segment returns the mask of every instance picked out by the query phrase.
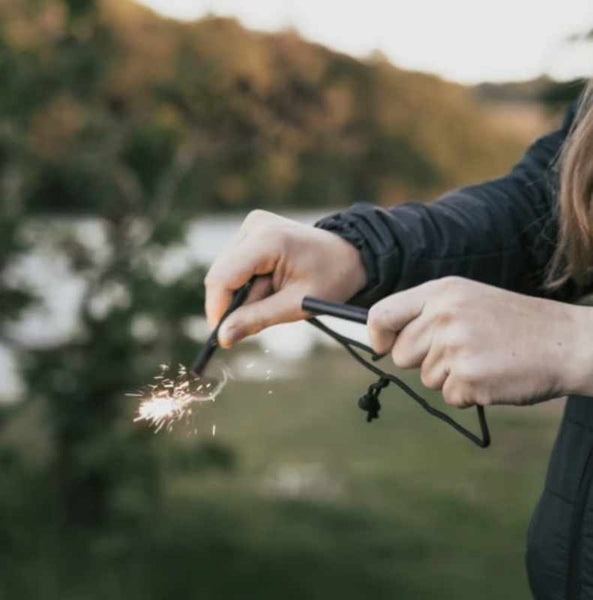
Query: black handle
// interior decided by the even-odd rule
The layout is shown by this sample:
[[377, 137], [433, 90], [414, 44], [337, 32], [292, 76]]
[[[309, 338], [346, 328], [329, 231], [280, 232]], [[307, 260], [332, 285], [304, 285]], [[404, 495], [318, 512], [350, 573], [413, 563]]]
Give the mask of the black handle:
[[255, 278], [253, 278], [234, 293], [232, 301], [229, 307], [208, 339], [205, 345], [196, 357], [192, 365], [191, 370], [195, 375], [199, 376], [203, 374], [207, 366], [218, 346], [218, 333], [221, 326], [225, 319], [240, 306], [245, 302], [252, 288]]
[[364, 308], [345, 304], [327, 301], [312, 297], [306, 295], [302, 302], [302, 310], [309, 313], [317, 315], [327, 315], [362, 324], [366, 324], [368, 317], [368, 310]]

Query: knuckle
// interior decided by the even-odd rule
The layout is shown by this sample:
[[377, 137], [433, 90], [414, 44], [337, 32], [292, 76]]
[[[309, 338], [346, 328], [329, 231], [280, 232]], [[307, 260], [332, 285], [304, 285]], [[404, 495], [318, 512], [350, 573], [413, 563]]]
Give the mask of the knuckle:
[[467, 280], [459, 276], [454, 275], [450, 275], [444, 277], [440, 279], [441, 286], [445, 289], [450, 290], [458, 288], [465, 284]]
[[456, 406], [457, 396], [453, 391], [449, 390], [443, 393], [443, 398], [445, 403], [450, 406]]
[[448, 276], [438, 280], [437, 289], [439, 301], [439, 306], [443, 309], [445, 309], [454, 314], [462, 307], [466, 294], [465, 290], [469, 281], [459, 276]]
[[[448, 325], [459, 320], [461, 315], [463, 315], [465, 307], [465, 296], [458, 283], [448, 281], [449, 277], [444, 280], [440, 280], [433, 300], [428, 304], [428, 308], [436, 325], [444, 326]], [[452, 277], [452, 279], [458, 280], [462, 278]]]
[[379, 320], [377, 308], [374, 305], [369, 311], [367, 319], [367, 324], [370, 329], [377, 329], [379, 326]]
[[411, 359], [407, 347], [398, 340], [392, 350], [392, 360], [396, 367], [404, 369], [409, 368], [411, 364]]
[[467, 395], [472, 404], [478, 404], [484, 406], [488, 406], [492, 404], [493, 400], [492, 396], [488, 387], [483, 385], [476, 382], [466, 384], [467, 391]]
[[379, 329], [383, 328], [388, 321], [388, 311], [386, 306], [379, 303], [371, 307], [368, 316], [368, 325], [373, 329]]
[[465, 398], [463, 394], [459, 390], [455, 389], [448, 390], [443, 396], [445, 403], [451, 406], [456, 407], [461, 407], [465, 405]]
[[272, 214], [267, 211], [260, 209], [254, 209], [249, 212], [245, 218], [244, 223], [246, 225], [251, 225], [263, 222]]
[[455, 376], [458, 388], [463, 391], [462, 398], [457, 400], [463, 400], [463, 406], [469, 406], [475, 404], [486, 406], [493, 404], [494, 400], [486, 380], [477, 363], [470, 358], [463, 358], [456, 361], [455, 370]]
[[440, 306], [435, 315], [434, 316], [434, 320], [437, 325], [441, 327], [447, 326], [454, 322], [455, 318], [455, 313], [454, 309], [450, 305], [450, 303], [447, 303]]
[[480, 393], [473, 397], [475, 398], [474, 399], [475, 403], [482, 406], [489, 406], [493, 405], [493, 399], [490, 394], [484, 393]]
[[436, 381], [433, 375], [430, 371], [423, 368], [420, 373], [421, 382], [426, 388], [431, 389], [437, 389]]

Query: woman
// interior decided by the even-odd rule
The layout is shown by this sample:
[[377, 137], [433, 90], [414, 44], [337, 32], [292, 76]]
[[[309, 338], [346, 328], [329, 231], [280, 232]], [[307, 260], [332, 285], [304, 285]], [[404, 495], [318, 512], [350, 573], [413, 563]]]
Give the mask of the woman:
[[571, 109], [561, 129], [537, 141], [508, 176], [449, 193], [432, 205], [408, 204], [385, 210], [362, 203], [309, 227], [260, 210], [250, 213], [230, 247], [218, 258], [206, 277], [208, 321], [213, 327], [223, 315], [234, 290], [259, 274], [247, 304], [230, 316], [218, 335], [225, 348], [272, 324], [305, 318], [299, 306], [304, 295], [371, 306], [368, 325], [373, 347], [378, 354], [390, 351], [397, 368], [420, 368], [424, 385], [442, 391], [446, 402], [457, 407], [502, 404], [526, 405], [560, 396], [570, 396], [552, 455], [546, 484], [529, 527], [527, 565], [532, 591], [536, 599], [593, 599], [593, 494], [589, 493], [593, 478], [593, 308], [570, 304], [587, 285], [593, 270], [593, 90], [590, 84], [577, 111]]

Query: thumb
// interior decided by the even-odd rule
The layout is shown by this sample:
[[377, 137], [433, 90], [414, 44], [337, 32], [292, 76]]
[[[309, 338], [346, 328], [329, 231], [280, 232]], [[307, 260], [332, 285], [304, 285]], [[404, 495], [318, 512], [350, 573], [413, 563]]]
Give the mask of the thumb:
[[261, 300], [246, 304], [240, 307], [227, 318], [222, 325], [218, 337], [221, 347], [228, 348], [248, 336], [253, 335], [274, 324], [299, 320], [305, 316], [301, 309], [301, 295], [293, 288], [287, 287]]

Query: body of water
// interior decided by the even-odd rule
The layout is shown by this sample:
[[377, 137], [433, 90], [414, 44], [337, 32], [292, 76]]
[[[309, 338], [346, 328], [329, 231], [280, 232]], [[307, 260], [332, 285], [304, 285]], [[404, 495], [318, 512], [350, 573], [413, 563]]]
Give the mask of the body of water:
[[[53, 236], [45, 233], [47, 226], [33, 225], [30, 232], [32, 250], [10, 269], [8, 277], [13, 280], [25, 281], [42, 300], [34, 307], [25, 313], [22, 319], [11, 328], [11, 335], [24, 345], [30, 347], [51, 347], [61, 344], [75, 336], [79, 330], [78, 310], [86, 289], [84, 281], [71, 272], [67, 256], [54, 246]], [[275, 378], [295, 375], [296, 363], [306, 357], [316, 343], [333, 344], [333, 342], [304, 322], [274, 326], [250, 339], [257, 346], [246, 348], [233, 362], [233, 368], [238, 377], [252, 378], [272, 370]], [[245, 218], [245, 213], [198, 217], [189, 225], [184, 241], [169, 250], [154, 263], [158, 278], [164, 281], [176, 279], [195, 264], [211, 265], [219, 253], [225, 249]], [[58, 226], [68, 229], [84, 244], [91, 247], [96, 256], [105, 256], [109, 249], [101, 221], [85, 219], [61, 222]], [[0, 346], [0, 396], [8, 401], [20, 396], [21, 385], [15, 358], [8, 348]], [[125, 290], [113, 289], [95, 299], [92, 309], [98, 312], [107, 311], [118, 302], [126, 302]], [[347, 335], [366, 341], [366, 332], [363, 327], [328, 318], [327, 322]], [[312, 224], [332, 210], [322, 211], [293, 211], [282, 214], [305, 224]], [[188, 332], [198, 341], [209, 333], [203, 318], [197, 317], [188, 324]], [[248, 370], [245, 366], [253, 363], [257, 357], [258, 368]]]

